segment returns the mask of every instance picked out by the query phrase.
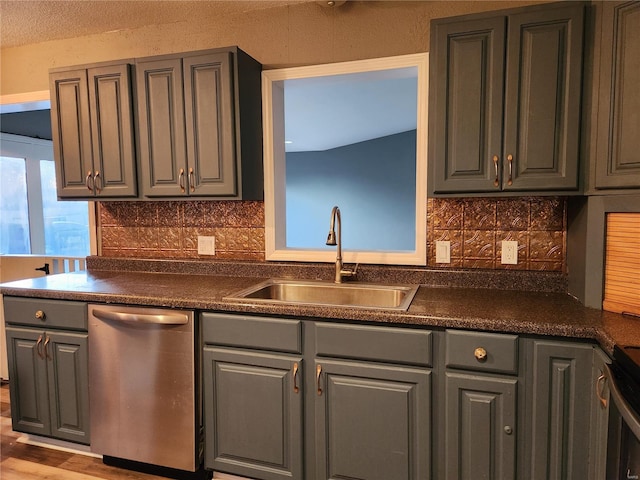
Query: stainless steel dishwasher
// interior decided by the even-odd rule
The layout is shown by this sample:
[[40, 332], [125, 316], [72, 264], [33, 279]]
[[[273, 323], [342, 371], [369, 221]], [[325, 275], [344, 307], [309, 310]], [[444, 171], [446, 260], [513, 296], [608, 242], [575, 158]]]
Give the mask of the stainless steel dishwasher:
[[91, 450], [109, 457], [193, 472], [201, 465], [201, 421], [195, 341], [194, 313], [190, 311], [99, 305], [89, 305], [89, 366]]

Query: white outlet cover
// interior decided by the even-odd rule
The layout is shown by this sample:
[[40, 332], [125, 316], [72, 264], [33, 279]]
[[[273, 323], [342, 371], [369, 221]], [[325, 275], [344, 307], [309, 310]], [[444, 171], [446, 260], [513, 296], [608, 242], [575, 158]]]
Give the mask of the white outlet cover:
[[501, 256], [501, 264], [512, 264], [514, 265], [518, 263], [518, 245], [517, 241], [505, 241], [500, 242], [502, 243]]
[[436, 263], [442, 263], [446, 264], [450, 263], [450, 241], [436, 241]]
[[215, 237], [211, 236], [198, 236], [198, 255], [215, 255]]

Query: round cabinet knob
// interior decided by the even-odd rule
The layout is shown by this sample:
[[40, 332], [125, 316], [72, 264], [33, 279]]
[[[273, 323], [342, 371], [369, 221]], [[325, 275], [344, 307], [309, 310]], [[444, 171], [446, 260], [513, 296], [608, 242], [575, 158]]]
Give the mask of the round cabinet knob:
[[513, 431], [512, 427], [507, 425], [507, 426], [504, 427], [504, 431], [507, 435], [511, 435], [513, 432]]
[[42, 310], [38, 310], [37, 312], [36, 310], [35, 317], [36, 319], [43, 320], [45, 319], [45, 314]]
[[487, 357], [487, 352], [483, 347], [479, 347], [475, 349], [474, 354], [475, 357], [478, 362], [482, 362], [486, 361]]

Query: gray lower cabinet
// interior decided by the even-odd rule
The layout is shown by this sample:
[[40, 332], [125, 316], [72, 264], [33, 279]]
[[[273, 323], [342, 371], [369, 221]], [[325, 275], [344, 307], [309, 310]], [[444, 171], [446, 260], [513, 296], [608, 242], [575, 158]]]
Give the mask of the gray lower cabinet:
[[233, 47], [178, 55], [136, 59], [138, 132], [142, 195], [146, 197], [173, 197], [200, 196], [233, 199], [262, 199], [262, 145], [260, 81], [261, 65], [240, 49]]
[[267, 480], [286, 479], [302, 479], [303, 420], [302, 415], [303, 396], [299, 384], [302, 371], [302, 358], [293, 356], [262, 353], [221, 348], [205, 347], [203, 355], [205, 384], [204, 392], [206, 445], [205, 466], [210, 469]]
[[515, 478], [516, 466], [516, 432], [517, 394], [518, 382], [516, 378], [447, 372], [446, 377], [445, 441], [446, 447], [445, 469], [447, 479], [469, 480], [474, 479], [508, 479]]
[[302, 322], [297, 320], [267, 318], [245, 315], [234, 315], [205, 312], [200, 315], [203, 346], [203, 383], [204, 397], [203, 412], [205, 428], [205, 467], [212, 470], [264, 480], [303, 479], [303, 393]]
[[517, 404], [519, 385], [517, 374], [519, 369], [519, 339], [517, 335], [467, 331], [447, 330], [445, 336], [444, 406], [441, 411], [444, 418], [442, 427], [444, 448], [439, 450], [444, 454], [441, 477], [453, 480], [490, 479], [510, 479], [516, 477], [516, 457], [518, 445]]
[[[8, 325], [6, 329], [12, 420], [13, 430], [52, 437], [78, 443], [89, 444], [88, 358], [88, 335], [86, 331], [86, 304], [46, 300], [22, 299], [5, 297], [5, 318]], [[44, 324], [47, 328], [35, 328], [36, 324]], [[68, 331], [69, 326], [81, 331]]]
[[640, 5], [639, 1], [605, 1], [598, 6], [601, 11], [601, 33], [597, 128], [596, 169], [595, 189], [640, 188], [640, 134], [640, 91], [637, 87], [640, 83]]
[[527, 373], [527, 390], [525, 411], [527, 456], [526, 467], [531, 479], [560, 480], [582, 479], [589, 478], [589, 462], [595, 458], [594, 452], [590, 451], [591, 419], [591, 404], [595, 401], [593, 371], [594, 345], [559, 341], [531, 339], [527, 346], [527, 356], [530, 367]]
[[49, 75], [51, 99], [51, 120], [57, 183], [57, 193], [60, 198], [103, 198], [136, 197], [137, 186], [132, 89], [130, 75], [130, 65], [125, 61], [116, 63], [100, 64], [51, 70]]
[[584, 6], [581, 2], [541, 5], [501, 12], [440, 19], [431, 22], [431, 39], [429, 117], [429, 192], [437, 194], [512, 192], [563, 192], [579, 190], [580, 109], [581, 96]]
[[430, 450], [431, 426], [431, 372], [425, 369], [396, 366], [385, 366], [362, 362], [317, 359], [315, 366], [317, 377], [317, 392], [309, 392], [315, 401], [316, 479], [356, 479], [379, 480], [427, 479], [431, 477]]

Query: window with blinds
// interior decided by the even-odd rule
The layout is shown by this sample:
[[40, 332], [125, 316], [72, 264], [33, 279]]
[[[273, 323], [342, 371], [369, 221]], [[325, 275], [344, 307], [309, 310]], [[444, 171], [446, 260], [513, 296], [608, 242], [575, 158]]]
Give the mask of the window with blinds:
[[603, 305], [604, 310], [620, 313], [629, 313], [640, 315], [640, 213], [608, 213], [607, 218], [605, 272], [605, 287]]

